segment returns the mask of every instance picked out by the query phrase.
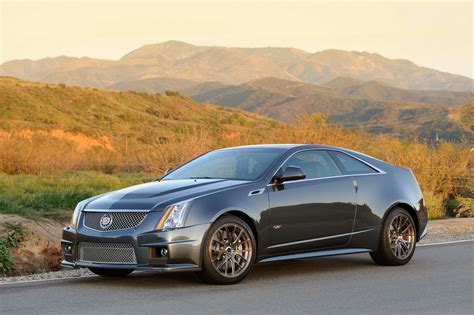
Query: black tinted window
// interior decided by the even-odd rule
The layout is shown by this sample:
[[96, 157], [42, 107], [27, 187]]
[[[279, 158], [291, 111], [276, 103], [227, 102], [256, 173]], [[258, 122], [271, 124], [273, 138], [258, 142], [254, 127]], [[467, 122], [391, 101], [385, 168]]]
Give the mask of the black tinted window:
[[305, 174], [307, 179], [325, 177], [341, 175], [340, 171], [335, 163], [328, 154], [327, 152], [319, 150], [313, 151], [305, 151], [297, 153], [290, 158], [283, 166], [283, 170], [285, 170], [287, 166], [296, 166], [301, 168]]
[[254, 180], [264, 174], [268, 169], [284, 151], [276, 149], [230, 149], [214, 151], [206, 154], [186, 164], [167, 175], [162, 179], [169, 180], [199, 178], [212, 178], [242, 180]]
[[347, 174], [359, 174], [376, 173], [376, 171], [364, 163], [343, 153], [339, 152], [332, 152], [333, 156], [338, 159], [343, 166]]

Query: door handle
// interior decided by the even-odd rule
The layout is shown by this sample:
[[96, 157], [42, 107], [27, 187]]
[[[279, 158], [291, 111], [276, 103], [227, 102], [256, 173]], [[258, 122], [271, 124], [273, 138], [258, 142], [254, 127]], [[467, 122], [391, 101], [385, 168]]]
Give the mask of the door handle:
[[353, 179], [352, 181], [356, 194], [358, 191], [358, 187], [359, 189], [358, 184], [358, 183], [356, 179]]

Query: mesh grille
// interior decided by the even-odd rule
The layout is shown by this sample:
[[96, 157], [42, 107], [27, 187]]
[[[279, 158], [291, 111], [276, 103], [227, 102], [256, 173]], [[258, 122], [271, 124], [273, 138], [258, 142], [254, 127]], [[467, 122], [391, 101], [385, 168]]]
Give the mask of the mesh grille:
[[[84, 225], [90, 228], [101, 231], [108, 231], [121, 230], [125, 229], [134, 228], [141, 224], [147, 215], [148, 211], [116, 211], [112, 212], [85, 212]], [[103, 220], [102, 220], [104, 216], [105, 216], [109, 219]], [[103, 223], [109, 223], [105, 225], [101, 223], [101, 219]], [[110, 222], [111, 223], [107, 222], [110, 218]]]
[[106, 263], [129, 264], [137, 264], [135, 253], [133, 246], [129, 244], [113, 243], [100, 243], [81, 242], [79, 245], [79, 261], [87, 262]]

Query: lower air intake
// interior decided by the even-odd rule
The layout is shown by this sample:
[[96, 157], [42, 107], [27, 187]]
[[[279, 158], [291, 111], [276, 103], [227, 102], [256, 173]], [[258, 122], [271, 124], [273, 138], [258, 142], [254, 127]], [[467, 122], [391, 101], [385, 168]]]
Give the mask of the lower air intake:
[[135, 251], [133, 246], [129, 244], [113, 243], [100, 243], [81, 242], [79, 245], [79, 261], [84, 262], [100, 263], [119, 264], [137, 264], [136, 258]]

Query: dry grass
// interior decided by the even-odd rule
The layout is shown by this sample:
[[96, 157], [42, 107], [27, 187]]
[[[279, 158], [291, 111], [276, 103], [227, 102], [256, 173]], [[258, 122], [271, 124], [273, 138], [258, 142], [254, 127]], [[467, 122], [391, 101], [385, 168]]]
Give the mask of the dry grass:
[[384, 136], [371, 136], [324, 125], [317, 125], [305, 118], [297, 126], [288, 125], [231, 132], [225, 128], [217, 129], [196, 128], [180, 134], [171, 141], [146, 148], [139, 146], [117, 146], [115, 151], [95, 147], [85, 151], [77, 151], [71, 143], [41, 136], [35, 137], [30, 140], [14, 136], [0, 139], [0, 171], [10, 174], [28, 173], [44, 176], [62, 171], [81, 170], [94, 170], [106, 173], [127, 172], [142, 172], [160, 174], [166, 169], [177, 165], [201, 153], [221, 147], [261, 143], [321, 143], [340, 146], [360, 151], [395, 164], [410, 167], [415, 174], [426, 196], [431, 218], [444, 217], [443, 202], [448, 195], [454, 191], [455, 179], [467, 175], [466, 162], [469, 151], [451, 143], [442, 143], [436, 147], [430, 147], [417, 141], [407, 142]]
[[363, 152], [394, 164], [409, 167], [413, 170], [429, 202], [431, 218], [444, 217], [443, 202], [454, 191], [455, 181], [466, 176], [468, 169], [467, 163], [469, 152], [466, 146], [444, 143], [431, 147], [417, 140], [407, 141], [385, 136], [375, 136], [327, 125], [321, 115], [304, 115], [296, 125], [285, 124], [243, 111], [209, 105], [197, 104], [185, 97], [152, 95], [143, 93], [119, 92], [43, 84], [4, 78], [0, 81], [0, 172], [8, 174], [34, 174], [45, 177], [67, 171], [96, 171], [110, 174], [118, 172], [160, 174], [166, 169], [177, 165], [201, 153], [218, 148], [249, 144], [272, 143], [317, 143], [340, 146]]

